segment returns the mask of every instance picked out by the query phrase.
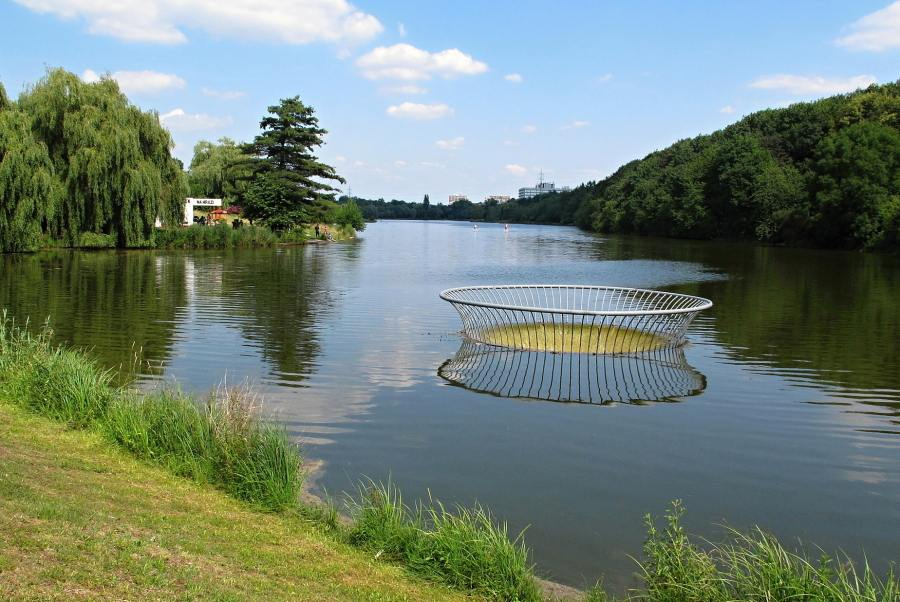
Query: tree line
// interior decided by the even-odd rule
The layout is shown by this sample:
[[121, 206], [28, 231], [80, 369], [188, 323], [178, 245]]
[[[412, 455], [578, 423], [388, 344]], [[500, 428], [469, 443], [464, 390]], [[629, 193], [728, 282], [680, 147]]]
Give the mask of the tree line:
[[338, 223], [360, 229], [365, 225], [360, 211], [353, 203], [337, 205], [330, 181], [344, 183], [334, 168], [319, 161], [313, 152], [323, 144], [326, 131], [319, 126], [314, 110], [294, 96], [270, 107], [260, 123], [260, 133], [251, 142], [240, 145], [224, 138], [219, 144], [200, 142], [188, 172], [171, 154], [172, 140], [155, 111], [144, 111], [132, 104], [110, 76], [90, 83], [62, 69], [51, 69], [13, 102], [0, 84], [0, 252], [30, 251], [49, 246], [153, 247], [157, 221], [164, 227], [180, 226], [186, 196], [221, 197], [243, 208], [244, 216], [279, 233], [312, 222]]
[[457, 202], [451, 206], [355, 199], [368, 219], [450, 219], [569, 224], [597, 232], [637, 234], [680, 238], [752, 240], [767, 243], [854, 249], [900, 249], [900, 81], [826, 99], [756, 112], [715, 133], [684, 140], [626, 164], [604, 180], [586, 183], [570, 191], [500, 204]]

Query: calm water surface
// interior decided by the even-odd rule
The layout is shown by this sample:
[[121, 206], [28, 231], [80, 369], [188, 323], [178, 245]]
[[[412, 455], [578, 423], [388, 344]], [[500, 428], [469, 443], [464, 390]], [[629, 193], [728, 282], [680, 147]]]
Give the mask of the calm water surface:
[[[484, 502], [516, 530], [524, 528], [541, 574], [580, 587], [601, 576], [616, 589], [633, 584], [634, 563], [625, 555], [640, 553], [645, 512], [660, 514], [674, 498], [684, 499], [690, 531], [718, 538], [723, 523], [742, 528], [758, 522], [790, 542], [799, 539], [859, 556], [863, 550], [881, 571], [900, 555], [900, 260], [884, 256], [591, 235], [564, 227], [483, 225], [476, 232], [466, 223], [381, 222], [370, 226], [356, 243], [245, 251], [57, 253], [0, 257], [0, 303], [19, 319], [50, 319], [59, 340], [90, 349], [106, 364], [132, 366], [136, 348], [143, 359], [136, 372], [143, 387], [174, 380], [187, 389], [204, 391], [222, 382], [249, 379], [267, 396], [268, 407], [304, 446], [316, 491], [338, 496], [363, 476], [396, 481], [409, 499], [430, 493], [446, 502]], [[492, 283], [569, 283], [650, 287], [702, 295], [716, 303], [692, 325], [680, 372], [699, 385], [672, 389], [667, 403], [593, 405], [507, 398], [451, 385], [437, 371], [461, 346], [458, 316], [437, 294], [446, 287]], [[670, 374], [657, 374], [664, 392]]]

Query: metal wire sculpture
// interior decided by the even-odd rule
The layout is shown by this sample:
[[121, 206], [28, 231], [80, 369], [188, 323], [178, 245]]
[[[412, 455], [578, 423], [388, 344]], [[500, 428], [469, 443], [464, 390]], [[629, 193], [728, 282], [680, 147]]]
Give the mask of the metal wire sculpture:
[[633, 354], [674, 348], [684, 344], [686, 329], [697, 313], [712, 306], [712, 302], [704, 298], [669, 292], [617, 287], [568, 285], [495, 285], [454, 288], [441, 292], [440, 297], [453, 305], [462, 319], [464, 337], [471, 341], [511, 349], [583, 354]]
[[501, 397], [536, 399], [563, 402], [576, 402], [607, 405], [616, 402], [637, 404], [659, 401], [675, 401], [679, 398], [698, 394], [706, 388], [706, 378], [688, 364], [681, 348], [668, 348], [638, 355], [585, 354], [514, 350], [464, 339], [459, 351], [439, 368], [438, 374], [452, 384]]

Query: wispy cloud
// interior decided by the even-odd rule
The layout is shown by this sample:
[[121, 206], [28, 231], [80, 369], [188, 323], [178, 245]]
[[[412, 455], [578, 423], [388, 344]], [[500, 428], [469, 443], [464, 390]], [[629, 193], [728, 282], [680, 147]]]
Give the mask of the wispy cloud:
[[505, 172], [519, 177], [524, 176], [528, 174], [528, 169], [521, 165], [512, 163], [510, 164], [506, 164], [504, 167]]
[[374, 80], [389, 79], [408, 81], [428, 80], [435, 76], [449, 79], [461, 76], [474, 75], [486, 72], [489, 68], [486, 64], [455, 48], [432, 53], [405, 43], [400, 43], [392, 46], [376, 48], [357, 59], [356, 63], [366, 78]]
[[750, 83], [750, 87], [759, 89], [774, 90], [797, 95], [827, 95], [845, 93], [866, 87], [877, 82], [876, 77], [869, 75], [861, 75], [842, 78], [827, 78], [819, 76], [809, 76], [785, 74], [778, 74], [770, 76], [764, 76]]
[[232, 123], [231, 117], [219, 117], [213, 116], [203, 113], [188, 113], [179, 107], [168, 112], [159, 115], [159, 119], [162, 124], [172, 132], [185, 131], [212, 130], [228, 125]]
[[246, 92], [233, 90], [217, 90], [204, 87], [201, 92], [206, 96], [216, 98], [223, 100], [235, 100], [246, 96]]
[[401, 37], [406, 37], [407, 33], [406, 27], [405, 27], [404, 23], [400, 22], [402, 23], [398, 23], [397, 27], [398, 33]]
[[[118, 71], [108, 74], [108, 76], [116, 81], [123, 92], [127, 94], [152, 94], [171, 89], [178, 89], [185, 88], [186, 81], [177, 75], [146, 70], [141, 71]], [[82, 75], [82, 79], [87, 82], [96, 82], [107, 75], [101, 75], [90, 69], [86, 69]]]
[[527, 134], [532, 134], [536, 132], [538, 128], [534, 125], [530, 124], [527, 124], [523, 126], [522, 125], [521, 132]]
[[563, 130], [578, 129], [584, 128], [590, 125], [590, 122], [585, 120], [576, 120], [562, 127]]
[[604, 84], [610, 82], [613, 78], [613, 74], [611, 73], [606, 73], [596, 78], [596, 82], [600, 84]]
[[504, 76], [504, 78], [507, 82], [518, 84], [523, 82], [523, 78], [521, 74], [517, 73], [511, 73]]
[[425, 88], [415, 84], [400, 84], [402, 85], [391, 86], [387, 86], [381, 89], [382, 92], [388, 94], [402, 94], [407, 95], [411, 94], [415, 95], [424, 94], [429, 91]]
[[184, 30], [197, 29], [222, 37], [299, 44], [315, 42], [329, 42], [339, 44], [353, 44], [369, 40], [381, 32], [383, 27], [377, 18], [355, 8], [345, 0], [264, 0], [257, 2], [242, 0], [225, 0], [186, 2], [179, 0], [14, 0], [37, 13], [51, 14], [63, 19], [80, 19], [87, 23], [88, 33], [109, 36], [125, 41], [164, 44], [179, 44], [188, 41]]
[[428, 120], [442, 118], [453, 114], [453, 109], [444, 103], [426, 104], [407, 102], [397, 105], [389, 106], [386, 112], [389, 116], [400, 118], [408, 118], [418, 120]]
[[735, 108], [731, 105], [730, 104], [724, 106], [719, 109], [719, 112], [725, 114], [729, 115], [735, 113]]
[[439, 148], [446, 150], [456, 150], [461, 149], [464, 145], [465, 141], [464, 137], [461, 136], [450, 139], [437, 140], [435, 144]]
[[850, 33], [835, 40], [836, 45], [854, 50], [879, 52], [900, 47], [900, 0], [898, 0], [884, 8], [864, 16], [849, 26]]

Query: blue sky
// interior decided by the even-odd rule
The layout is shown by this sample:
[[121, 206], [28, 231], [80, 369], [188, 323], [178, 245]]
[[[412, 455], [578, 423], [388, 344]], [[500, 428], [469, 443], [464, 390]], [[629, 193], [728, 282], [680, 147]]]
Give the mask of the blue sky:
[[747, 113], [900, 78], [900, 2], [853, 0], [722, 2], [481, 1], [263, 0], [0, 0], [0, 79], [13, 97], [50, 67], [61, 66], [88, 79], [112, 73], [135, 104], [158, 111], [175, 139], [175, 155], [188, 163], [196, 140], [229, 136], [240, 141], [251, 139], [267, 106], [294, 94], [315, 107], [329, 136], [319, 155], [348, 179], [354, 195], [419, 200], [425, 192], [441, 203], [452, 193], [464, 193], [476, 201], [489, 194], [511, 194], [536, 180], [539, 169], [559, 185], [573, 185], [608, 175], [621, 164], [682, 138], [719, 129]]

